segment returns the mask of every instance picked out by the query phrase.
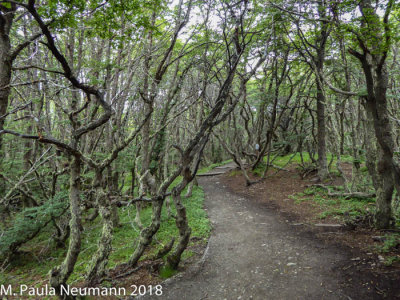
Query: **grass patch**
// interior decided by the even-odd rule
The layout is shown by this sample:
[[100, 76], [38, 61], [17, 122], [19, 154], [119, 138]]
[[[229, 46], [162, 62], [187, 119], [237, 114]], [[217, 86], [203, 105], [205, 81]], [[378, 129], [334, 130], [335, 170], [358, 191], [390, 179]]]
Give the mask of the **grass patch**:
[[386, 257], [384, 262], [385, 266], [390, 266], [395, 263], [398, 262], [400, 262], [400, 256], [389, 256], [387, 257]]
[[228, 159], [230, 160], [223, 161], [219, 163], [215, 163], [203, 168], [199, 169], [197, 173], [198, 174], [203, 174], [208, 172], [217, 167], [222, 166], [229, 163], [233, 161], [232, 159]]
[[[300, 169], [300, 166], [309, 166], [313, 163], [309, 153], [308, 152], [296, 153], [292, 153], [284, 156], [270, 157], [270, 162], [273, 166], [270, 167], [270, 169], [274, 169], [273, 165], [274, 166], [284, 168], [291, 165], [297, 165]], [[263, 158], [254, 170], [251, 171], [253, 175], [260, 177], [264, 174], [265, 170], [266, 170], [268, 157], [264, 156]], [[337, 157], [330, 153], [327, 153], [327, 163], [330, 164], [330, 172], [333, 174], [339, 174], [338, 170], [336, 169]], [[348, 163], [353, 163], [354, 159], [351, 155], [342, 155], [340, 161]], [[366, 171], [366, 167], [362, 167], [362, 171], [364, 172]], [[318, 155], [315, 155], [314, 159], [316, 160], [318, 159]], [[333, 159], [332, 163], [329, 162]]]
[[[286, 166], [290, 161], [290, 164], [301, 164], [302, 162], [302, 156], [303, 158], [303, 163], [310, 164], [312, 163], [312, 160], [308, 152], [302, 152], [300, 155], [300, 151], [296, 153], [292, 153], [284, 156], [279, 156], [273, 160], [273, 164], [278, 166], [282, 167]], [[328, 153], [327, 156], [327, 161], [328, 163], [333, 159], [331, 166], [331, 169], [336, 167], [335, 166], [337, 161], [337, 157], [330, 153]], [[353, 163], [354, 159], [351, 155], [341, 155], [341, 161], [344, 162], [349, 163]], [[318, 155], [316, 154], [314, 158], [316, 160], [318, 159]], [[267, 162], [267, 158], [265, 155], [264, 160], [264, 162]], [[363, 162], [365, 161], [360, 161]]]
[[231, 171], [230, 171], [228, 175], [229, 177], [233, 177], [238, 175], [242, 173], [241, 172], [240, 170], [233, 170]]
[[386, 234], [384, 237], [384, 242], [382, 246], [380, 247], [380, 251], [383, 253], [388, 253], [399, 246], [400, 244], [400, 234]]
[[160, 277], [164, 279], [167, 279], [175, 275], [178, 271], [171, 268], [172, 267], [167, 266], [163, 266], [160, 270]]
[[[282, 167], [286, 166], [289, 162], [291, 163], [298, 164], [302, 164], [301, 155], [298, 151], [296, 154], [290, 154], [283, 156], [278, 156], [275, 160], [274, 158], [273, 164], [278, 165], [276, 166]], [[303, 160], [304, 163], [311, 163], [312, 161], [308, 152], [302, 152]], [[265, 157], [264, 159], [265, 163], [267, 161], [267, 157]]]
[[375, 250], [385, 256], [384, 263], [386, 266], [390, 266], [395, 263], [400, 261], [400, 254], [399, 256], [398, 251], [400, 244], [400, 234], [398, 233], [388, 233], [383, 236], [384, 242], [380, 245], [376, 246]]
[[321, 211], [318, 215], [318, 219], [324, 219], [330, 216], [340, 221], [345, 221], [365, 214], [371, 211], [374, 207], [375, 199], [373, 198], [360, 200], [356, 198], [334, 197], [328, 196], [327, 191], [318, 187], [310, 187], [299, 193], [289, 196], [297, 204], [307, 201], [313, 206], [317, 208]]

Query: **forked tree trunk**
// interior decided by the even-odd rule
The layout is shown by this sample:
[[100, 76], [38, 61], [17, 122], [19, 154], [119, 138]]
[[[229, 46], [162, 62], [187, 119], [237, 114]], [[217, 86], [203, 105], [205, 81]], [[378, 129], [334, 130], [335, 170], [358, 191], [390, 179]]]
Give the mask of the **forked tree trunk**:
[[[386, 62], [387, 52], [390, 47], [388, 45], [387, 49], [379, 49], [377, 44], [372, 44], [371, 48], [368, 52], [363, 40], [359, 39], [360, 46], [363, 50], [363, 54], [350, 48], [349, 52], [361, 62], [362, 67], [365, 77], [367, 89], [366, 108], [368, 115], [372, 117], [376, 139], [379, 145], [379, 160], [377, 164], [377, 196], [376, 205], [375, 224], [377, 228], [388, 228], [393, 225], [392, 202], [394, 186], [399, 190], [399, 182], [398, 184], [399, 172], [393, 157], [394, 153], [394, 141], [389, 116], [387, 98], [388, 78]], [[390, 34], [389, 30], [389, 25], [380, 23], [380, 18], [374, 9], [370, 0], [362, 0], [359, 5], [362, 13], [365, 19], [369, 19], [368, 23], [363, 22], [363, 28], [370, 30], [376, 40], [389, 41], [383, 38], [383, 34]], [[391, 5], [389, 5], [385, 13], [385, 17], [389, 15]], [[384, 17], [384, 22], [388, 23], [388, 18]], [[371, 39], [369, 35], [366, 39]]]

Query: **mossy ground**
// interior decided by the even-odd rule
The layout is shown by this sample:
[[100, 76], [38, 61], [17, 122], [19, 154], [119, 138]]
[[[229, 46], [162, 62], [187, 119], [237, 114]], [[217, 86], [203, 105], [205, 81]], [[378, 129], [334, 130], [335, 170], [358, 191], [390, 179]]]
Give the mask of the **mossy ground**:
[[[20, 248], [20, 252], [5, 269], [0, 275], [0, 284], [10, 284], [17, 286], [24, 284], [31, 286], [42, 286], [48, 282], [48, 274], [51, 269], [61, 263], [66, 253], [66, 249], [56, 248], [52, 235], [55, 229], [49, 224], [37, 237]], [[111, 269], [127, 261], [132, 254], [139, 236], [140, 230], [135, 222], [136, 208], [132, 206], [119, 208], [120, 226], [114, 229], [112, 246], [113, 250], [110, 257], [108, 267]], [[204, 192], [200, 186], [194, 186], [191, 198], [182, 197], [187, 210], [187, 215], [192, 232], [192, 237], [197, 237], [189, 242], [189, 248], [193, 246], [206, 245], [211, 229], [207, 214], [203, 207], [204, 201]], [[92, 257], [96, 250], [102, 227], [100, 218], [98, 216], [93, 222], [84, 222], [84, 228], [81, 252], [73, 273], [67, 282], [72, 285], [83, 281], [88, 266]], [[174, 218], [168, 217], [166, 206], [162, 210], [161, 226], [154, 238], [152, 244], [142, 259], [150, 258], [154, 254], [174, 237], [178, 237], [178, 231], [176, 227]], [[151, 221], [151, 207], [147, 206], [141, 212], [141, 220], [144, 226], [148, 225]], [[192, 251], [188, 250], [182, 255], [183, 260], [193, 255]], [[161, 276], [165, 278], [173, 274], [167, 270], [163, 270]], [[218, 164], [200, 170], [206, 172], [219, 164]], [[175, 207], [171, 204], [172, 213], [175, 214]], [[84, 214], [90, 216], [90, 210]], [[185, 195], [185, 189], [181, 195]]]

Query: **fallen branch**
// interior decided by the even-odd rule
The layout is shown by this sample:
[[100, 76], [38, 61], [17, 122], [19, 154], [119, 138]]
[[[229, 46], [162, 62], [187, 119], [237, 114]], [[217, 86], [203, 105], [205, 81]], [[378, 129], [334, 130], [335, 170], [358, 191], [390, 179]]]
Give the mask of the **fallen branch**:
[[[132, 200], [126, 201], [115, 200], [111, 201], [111, 204], [119, 206], [128, 206], [136, 202], [152, 202], [160, 200], [158, 197], [154, 198], [147, 198], [143, 195], [132, 199], [131, 198], [133, 197], [129, 196], [112, 196], [109, 198], [113, 199], [117, 198], [121, 198], [121, 197], [130, 199]], [[171, 192], [167, 192], [162, 198], [164, 198], [171, 195]]]
[[331, 192], [331, 189], [327, 186], [323, 184], [311, 184], [313, 185], [308, 185], [305, 187], [317, 187], [322, 188], [328, 191], [328, 196], [331, 197], [343, 197], [347, 199], [350, 198], [354, 198], [363, 199], [372, 198], [376, 197], [376, 193], [355, 192], [342, 192], [344, 193], [336, 192]]
[[317, 187], [322, 188], [330, 192], [330, 191], [329, 187], [323, 184], [311, 184], [309, 185], [304, 186], [307, 187]]
[[333, 197], [339, 197], [350, 198], [354, 198], [363, 199], [372, 198], [376, 197], [376, 194], [374, 193], [353, 192], [347, 193], [334, 193], [328, 192], [328, 196]]
[[119, 275], [114, 278], [115, 279], [119, 279], [130, 275], [136, 272], [142, 268], [144, 266], [139, 266], [125, 273]]
[[215, 176], [225, 174], [225, 172], [208, 172], [210, 173], [197, 174], [195, 175], [199, 177], [210, 176]]
[[268, 166], [273, 168], [279, 170], [287, 172], [289, 172], [291, 171], [287, 169], [273, 164], [269, 164]]

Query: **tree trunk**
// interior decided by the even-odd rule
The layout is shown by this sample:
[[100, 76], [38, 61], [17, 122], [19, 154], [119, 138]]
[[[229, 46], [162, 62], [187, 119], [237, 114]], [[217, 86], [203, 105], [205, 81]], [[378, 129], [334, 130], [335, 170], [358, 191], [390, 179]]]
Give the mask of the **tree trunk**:
[[61, 286], [65, 286], [69, 277], [73, 271], [80, 252], [81, 244], [81, 236], [82, 230], [81, 217], [80, 202], [81, 180], [80, 176], [81, 172], [81, 162], [78, 158], [74, 158], [70, 168], [71, 168], [70, 175], [70, 186], [69, 197], [71, 218], [70, 221], [70, 236], [69, 247], [64, 260], [61, 265], [51, 270], [50, 275], [50, 284], [60, 296]]
[[[315, 75], [316, 76], [317, 98], [317, 123], [318, 129], [317, 133], [318, 153], [318, 176], [321, 181], [325, 180], [329, 174], [327, 163], [326, 150], [326, 134], [325, 111], [326, 100], [322, 84], [323, 84], [319, 74], [323, 74], [323, 70], [325, 58], [325, 54], [326, 42], [328, 38], [329, 34], [328, 29], [329, 24], [325, 21], [321, 21], [321, 28], [319, 33], [316, 37], [317, 41], [316, 57], [314, 58], [317, 71]], [[323, 2], [318, 2], [318, 13], [320, 18], [326, 18], [326, 9], [327, 9], [325, 1], [321, 1]]]
[[173, 192], [172, 196], [177, 213], [176, 218], [176, 225], [178, 229], [179, 233], [179, 239], [178, 244], [174, 251], [167, 257], [167, 265], [173, 269], [177, 269], [178, 266], [181, 259], [182, 254], [187, 247], [190, 237], [191, 233], [191, 229], [188, 225], [188, 220], [186, 214], [186, 210], [181, 200], [181, 194], [180, 196], [181, 191], [179, 189], [175, 192]]
[[380, 183], [377, 192], [376, 207], [375, 222], [375, 226], [379, 229], [389, 228], [393, 226], [394, 222], [392, 210], [392, 201], [394, 188], [393, 177], [392, 173], [391, 168], [392, 157], [388, 156], [385, 152], [381, 150], [380, 156], [377, 169], [379, 175], [379, 179]]
[[103, 191], [101, 182], [102, 172], [95, 175], [97, 176], [95, 185], [97, 192], [97, 202], [98, 210], [102, 219], [103, 228], [102, 229], [102, 233], [100, 239], [98, 243], [98, 248], [92, 259], [92, 261], [88, 268], [88, 272], [86, 278], [88, 286], [91, 286], [97, 283], [97, 280], [101, 279], [106, 273], [106, 267], [108, 263], [108, 258], [111, 252], [112, 248], [112, 232], [114, 227], [113, 216], [111, 205], [107, 198], [107, 196]]
[[[372, 55], [368, 52], [360, 53], [354, 50], [350, 50], [350, 53], [360, 60], [364, 73], [367, 87], [366, 108], [369, 116], [372, 116], [375, 135], [380, 148], [379, 159], [377, 166], [378, 183], [376, 204], [377, 208], [375, 216], [375, 224], [377, 228], [389, 228], [393, 225], [392, 204], [393, 193], [395, 184], [398, 190], [400, 190], [398, 181], [399, 175], [398, 169], [393, 157], [394, 153], [394, 143], [391, 125], [389, 117], [388, 106], [386, 94], [388, 86], [388, 78], [387, 69], [385, 61], [386, 54], [378, 55]], [[369, 0], [365, 0], [360, 3], [361, 12], [368, 16], [373, 16], [379, 19], [374, 11], [370, 11], [371, 4]], [[379, 31], [376, 31], [377, 38], [381, 38]], [[377, 24], [373, 22], [372, 26]]]
[[129, 261], [129, 265], [134, 268], [144, 252], [146, 248], [151, 242], [154, 235], [158, 230], [160, 226], [161, 222], [161, 215], [163, 200], [152, 201], [152, 220], [150, 225], [142, 230], [140, 234], [139, 243]]
[[[376, 96], [367, 100], [367, 108], [373, 116], [375, 135], [379, 144], [380, 151], [379, 156], [379, 160], [377, 166], [378, 181], [377, 198], [376, 202], [377, 208], [375, 218], [376, 228], [388, 228], [393, 225], [392, 202], [396, 173], [393, 157], [394, 145], [387, 107], [386, 90], [383, 94], [383, 86], [378, 86], [376, 90], [381, 92], [375, 94]], [[377, 84], [381, 85], [384, 79], [378, 77]]]
[[372, 183], [376, 191], [378, 190], [379, 186], [379, 179], [377, 171], [377, 166], [376, 161], [377, 163], [378, 150], [379, 144], [377, 145], [375, 136], [374, 132], [373, 115], [370, 110], [366, 108], [367, 115], [364, 126], [365, 130], [365, 139], [366, 159], [366, 163], [367, 169], [372, 181]]
[[[325, 112], [325, 97], [320, 86], [317, 92], [317, 121], [318, 129], [317, 133], [318, 151], [318, 175], [321, 181], [325, 180], [328, 176], [329, 172], [328, 172], [326, 152], [326, 135]], [[316, 84], [319, 86], [319, 83]]]
[[[1, 20], [0, 25], [0, 132], [4, 127], [5, 118], [1, 117], [6, 114], [8, 106], [8, 102], [10, 93], [9, 85], [11, 80], [12, 69], [11, 46], [9, 37], [10, 31], [14, 16], [14, 12], [8, 12], [4, 14], [1, 11], [0, 16]], [[0, 163], [3, 159], [2, 148], [2, 135], [0, 135]]]

